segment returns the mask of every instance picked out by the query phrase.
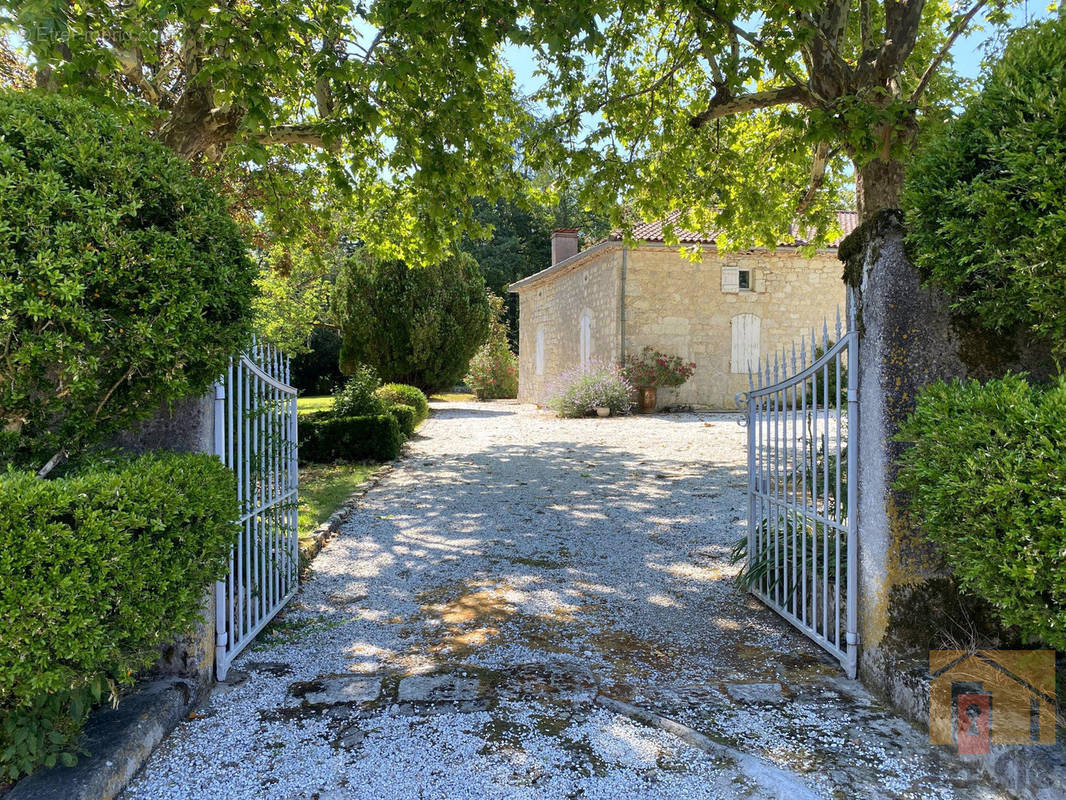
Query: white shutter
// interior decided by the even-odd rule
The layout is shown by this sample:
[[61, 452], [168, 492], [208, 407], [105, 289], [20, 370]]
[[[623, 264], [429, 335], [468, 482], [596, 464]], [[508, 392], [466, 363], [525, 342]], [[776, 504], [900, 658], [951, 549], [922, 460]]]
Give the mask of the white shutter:
[[739, 293], [739, 267], [731, 265], [722, 265], [722, 293]]
[[590, 367], [591, 363], [591, 322], [590, 315], [587, 313], [581, 317], [580, 324], [579, 351], [580, 362], [582, 369], [587, 371]]
[[732, 334], [731, 361], [731, 373], [746, 373], [750, 370], [754, 372], [759, 369], [760, 349], [760, 318], [753, 314], [741, 314], [732, 318], [731, 324]]

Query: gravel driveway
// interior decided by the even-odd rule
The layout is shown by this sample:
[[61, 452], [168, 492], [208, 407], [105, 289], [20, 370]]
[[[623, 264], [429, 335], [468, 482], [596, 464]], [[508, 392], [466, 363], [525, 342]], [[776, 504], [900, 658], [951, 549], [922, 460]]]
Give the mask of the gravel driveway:
[[[174, 798], [468, 798], [999, 797], [905, 723], [889, 714], [799, 634], [734, 586], [728, 551], [743, 531], [744, 433], [731, 415], [680, 415], [559, 421], [529, 406], [505, 403], [439, 404], [394, 469], [365, 497], [346, 525], [314, 561], [310, 579], [287, 610], [233, 666], [230, 683], [219, 686], [203, 709], [167, 739], [126, 793], [127, 800]], [[604, 696], [655, 712], [704, 734], [712, 752], [602, 705]]]

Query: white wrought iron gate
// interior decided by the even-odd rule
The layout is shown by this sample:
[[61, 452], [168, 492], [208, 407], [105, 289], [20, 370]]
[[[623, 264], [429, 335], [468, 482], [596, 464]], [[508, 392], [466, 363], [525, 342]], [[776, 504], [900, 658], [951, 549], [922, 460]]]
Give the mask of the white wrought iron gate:
[[215, 452], [235, 474], [240, 508], [240, 531], [231, 551], [229, 575], [216, 585], [216, 677], [224, 681], [231, 662], [288, 601], [298, 588], [298, 560], [297, 499], [298, 485], [296, 391], [289, 383], [289, 359], [271, 346], [254, 343], [250, 350], [232, 361], [225, 376], [215, 386]]
[[751, 592], [840, 660], [849, 677], [854, 677], [857, 669], [857, 571], [858, 391], [857, 384], [858, 338], [849, 301], [847, 330], [842, 332], [839, 310], [833, 340], [824, 321], [820, 344], [814, 331], [791, 354], [777, 353], [749, 373], [750, 391], [737, 396], [747, 413], [749, 521], [746, 547], [747, 561], [743, 575]]

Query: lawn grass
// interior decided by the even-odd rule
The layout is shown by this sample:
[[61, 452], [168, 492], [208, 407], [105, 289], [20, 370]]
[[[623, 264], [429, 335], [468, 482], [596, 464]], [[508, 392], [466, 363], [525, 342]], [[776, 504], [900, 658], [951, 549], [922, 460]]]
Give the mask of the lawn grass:
[[440, 393], [432, 395], [429, 399], [434, 401], [445, 402], [472, 402], [476, 400], [474, 393], [465, 392], [453, 393]]
[[333, 396], [304, 396], [297, 398], [297, 414], [303, 414], [328, 410], [332, 407], [333, 401]]
[[318, 525], [322, 523], [355, 492], [359, 485], [378, 469], [380, 465], [370, 464], [327, 464], [302, 466], [299, 475], [299, 534], [301, 538], [308, 536]]

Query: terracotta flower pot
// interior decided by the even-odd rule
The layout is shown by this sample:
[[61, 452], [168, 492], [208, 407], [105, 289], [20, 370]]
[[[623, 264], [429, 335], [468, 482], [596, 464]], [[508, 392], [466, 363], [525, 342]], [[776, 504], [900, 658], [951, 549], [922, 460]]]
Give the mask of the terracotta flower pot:
[[655, 411], [657, 400], [657, 387], [651, 386], [640, 387], [640, 408], [642, 413], [651, 413]]
[[610, 414], [610, 407], [596, 407], [596, 412], [599, 417], [608, 417]]

